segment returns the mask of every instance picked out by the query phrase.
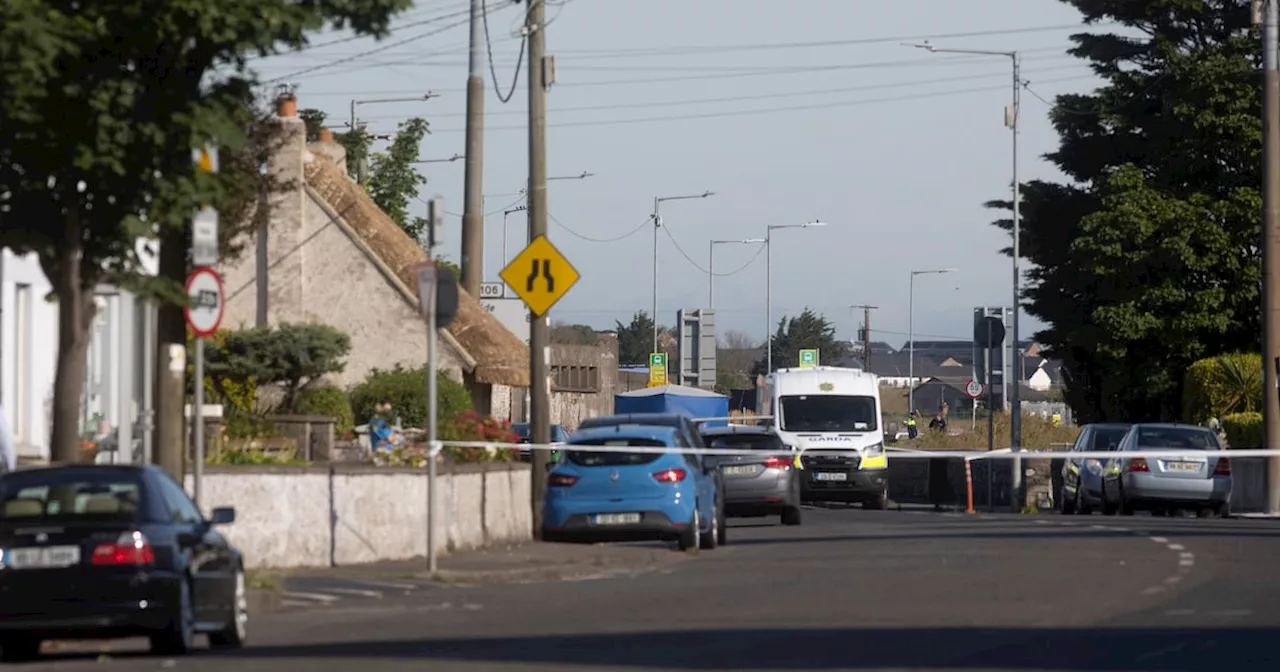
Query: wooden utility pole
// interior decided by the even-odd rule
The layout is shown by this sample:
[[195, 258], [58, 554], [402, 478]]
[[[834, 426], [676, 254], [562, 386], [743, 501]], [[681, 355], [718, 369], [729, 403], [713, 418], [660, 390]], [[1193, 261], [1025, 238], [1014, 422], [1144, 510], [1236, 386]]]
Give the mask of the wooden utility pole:
[[[545, 2], [529, 0], [525, 29], [528, 46], [527, 88], [528, 92], [528, 172], [527, 209], [529, 234], [528, 240], [532, 241], [547, 233], [546, 114], [546, 93], [548, 83], [545, 68]], [[551, 443], [550, 410], [550, 380], [548, 375], [549, 319], [544, 316], [533, 320], [530, 326], [530, 398], [531, 444], [546, 445]], [[547, 477], [548, 451], [536, 449], [531, 451], [533, 535], [540, 540], [542, 533], [542, 503]]]
[[[1280, 449], [1280, 364], [1280, 4], [1280, 0], [1256, 0], [1253, 4], [1254, 22], [1261, 23], [1264, 79], [1262, 124], [1264, 133], [1262, 241], [1263, 286], [1262, 291], [1263, 348], [1263, 408], [1264, 424], [1263, 449]], [[1280, 456], [1268, 456], [1267, 461], [1267, 512], [1280, 515]]]
[[864, 370], [870, 371], [871, 349], [871, 340], [870, 319], [871, 311], [879, 307], [864, 304], [851, 306], [854, 309], [861, 309], [864, 311], [863, 332], [863, 344], [864, 350], [863, 354], [864, 366]]

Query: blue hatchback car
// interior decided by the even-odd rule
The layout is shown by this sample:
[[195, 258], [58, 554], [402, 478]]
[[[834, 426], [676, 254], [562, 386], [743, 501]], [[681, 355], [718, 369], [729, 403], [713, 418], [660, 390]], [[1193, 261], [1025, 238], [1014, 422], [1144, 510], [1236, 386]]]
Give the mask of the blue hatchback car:
[[[712, 549], [725, 541], [723, 498], [716, 485], [715, 466], [703, 466], [702, 455], [654, 450], [664, 448], [686, 448], [677, 428], [633, 425], [620, 425], [581, 430], [570, 437], [560, 462], [549, 471], [543, 513], [543, 539], [550, 541], [594, 542], [648, 540], [673, 540], [680, 550]], [[649, 452], [625, 452], [617, 448], [644, 447]], [[591, 450], [603, 446], [609, 450]]]

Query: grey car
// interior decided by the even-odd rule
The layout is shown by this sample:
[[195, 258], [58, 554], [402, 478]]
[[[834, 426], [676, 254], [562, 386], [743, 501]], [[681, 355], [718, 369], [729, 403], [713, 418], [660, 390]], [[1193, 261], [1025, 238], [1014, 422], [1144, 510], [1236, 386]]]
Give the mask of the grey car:
[[748, 455], [707, 455], [706, 460], [718, 464], [723, 477], [725, 515], [736, 517], [761, 517], [780, 514], [782, 525], [801, 525], [800, 478], [794, 464], [796, 454], [771, 428], [755, 426], [731, 425], [726, 427], [705, 428], [701, 430], [702, 439], [710, 449], [734, 449], [752, 452]]
[[[1167, 515], [1190, 509], [1202, 517], [1229, 515], [1229, 504], [1232, 488], [1232, 479], [1230, 462], [1215, 433], [1203, 427], [1178, 424], [1135, 424], [1121, 441], [1115, 457], [1105, 464], [1102, 482], [1103, 513], [1129, 515], [1139, 510], [1151, 511], [1155, 515]], [[1169, 457], [1128, 457], [1124, 454], [1137, 451], [1177, 451], [1189, 454]]]
[[[1064, 515], [1089, 514], [1102, 503], [1102, 477], [1105, 460], [1077, 458], [1067, 454], [1062, 470], [1062, 487], [1059, 500], [1059, 510]], [[1129, 431], [1131, 425], [1114, 423], [1084, 425], [1069, 453], [1109, 452], [1117, 450], [1121, 441]]]

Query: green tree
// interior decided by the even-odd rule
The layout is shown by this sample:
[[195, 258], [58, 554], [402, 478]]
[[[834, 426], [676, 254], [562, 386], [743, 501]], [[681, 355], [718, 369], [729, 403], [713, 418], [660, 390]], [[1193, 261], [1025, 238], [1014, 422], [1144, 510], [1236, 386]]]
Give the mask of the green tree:
[[342, 372], [351, 347], [349, 336], [339, 330], [325, 324], [282, 324], [278, 326], [228, 332], [218, 347], [205, 349], [207, 375], [244, 384], [255, 382], [259, 386], [270, 384], [279, 385], [283, 393], [280, 409], [289, 413], [301, 412], [300, 402], [305, 392], [328, 375]]
[[420, 118], [412, 118], [400, 124], [395, 136], [387, 150], [373, 155], [370, 162], [370, 171], [367, 188], [375, 203], [412, 238], [422, 244], [426, 244], [427, 219], [409, 214], [409, 206], [421, 186], [426, 185], [427, 179], [413, 164], [419, 159], [419, 148], [428, 131], [428, 123]]
[[[822, 360], [830, 362], [840, 360], [848, 354], [848, 344], [837, 339], [835, 325], [821, 315], [807, 308], [798, 317], [782, 317], [772, 340], [772, 352], [775, 368], [794, 366], [798, 365], [799, 351], [803, 349], [819, 349]], [[752, 376], [767, 374], [767, 358], [760, 358], [751, 371]]]
[[[618, 336], [620, 365], [641, 366], [647, 365], [649, 355], [652, 351], [654, 322], [647, 312], [641, 311], [634, 314], [629, 324], [625, 325], [621, 321], [616, 321], [616, 331]], [[666, 329], [659, 327], [660, 333]], [[674, 363], [668, 362], [669, 368]]]
[[[191, 213], [205, 202], [223, 210], [231, 202], [251, 203], [253, 176], [237, 175], [231, 161], [219, 175], [200, 174], [193, 165], [191, 149], [211, 141], [233, 156], [248, 146], [255, 119], [252, 101], [255, 79], [246, 58], [306, 47], [306, 34], [326, 27], [351, 28], [362, 34], [385, 34], [391, 16], [411, 5], [410, 0], [357, 0], [301, 4], [288, 0], [182, 0], [166, 3], [129, 0], [15, 0], [0, 4], [0, 180], [0, 245], [37, 255], [59, 302], [58, 364], [55, 378], [51, 447], [53, 460], [74, 461], [78, 448], [78, 417], [95, 286], [106, 281], [168, 301], [158, 321], [161, 348], [185, 342], [181, 286], [186, 274]], [[160, 277], [149, 276], [138, 251], [139, 239], [160, 240]], [[157, 421], [181, 423], [181, 395], [161, 395]]]
[[[1080, 421], [1178, 419], [1184, 373], [1194, 360], [1227, 352], [1258, 349], [1260, 271], [1257, 215], [1261, 208], [1259, 52], [1248, 0], [1173, 1], [1065, 0], [1081, 12], [1087, 23], [1115, 22], [1127, 35], [1098, 32], [1075, 35], [1072, 54], [1089, 62], [1107, 83], [1090, 94], [1058, 96], [1049, 115], [1060, 137], [1058, 149], [1045, 156], [1068, 177], [1066, 182], [1033, 181], [1023, 186], [1021, 253], [1032, 264], [1025, 296], [1027, 310], [1048, 324], [1035, 338], [1064, 363], [1065, 396]], [[995, 201], [990, 207], [1009, 209], [1008, 201]], [[1012, 223], [1006, 218], [995, 224], [1008, 231]]]

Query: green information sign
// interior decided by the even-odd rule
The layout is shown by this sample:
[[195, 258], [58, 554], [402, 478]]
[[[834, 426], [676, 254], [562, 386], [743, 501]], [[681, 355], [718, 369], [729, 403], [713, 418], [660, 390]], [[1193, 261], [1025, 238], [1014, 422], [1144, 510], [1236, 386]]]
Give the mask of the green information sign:
[[819, 356], [819, 349], [803, 349], [799, 351], [799, 364], [800, 368], [814, 368], [818, 366]]

